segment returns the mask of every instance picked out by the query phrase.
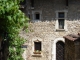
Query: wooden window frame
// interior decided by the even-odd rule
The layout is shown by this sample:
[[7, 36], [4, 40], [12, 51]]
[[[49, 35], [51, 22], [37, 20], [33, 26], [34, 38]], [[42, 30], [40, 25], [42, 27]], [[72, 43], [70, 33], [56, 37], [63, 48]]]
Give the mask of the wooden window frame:
[[[60, 29], [64, 29], [64, 27], [65, 21], [64, 23], [65, 19], [65, 12], [58, 12], [58, 28]], [[63, 24], [60, 23], [62, 23], [63, 21]], [[60, 26], [61, 24], [61, 28]], [[61, 21], [62, 19], [62, 22]]]
[[[34, 54], [41, 54], [42, 49], [41, 49], [41, 41], [38, 42], [34, 42], [34, 52], [33, 52]], [[36, 46], [36, 45], [38, 45]], [[38, 46], [38, 47], [37, 47]]]
[[[65, 10], [57, 10], [56, 13], [56, 20], [55, 31], [67, 31], [67, 22], [66, 24], [67, 20], [67, 12], [69, 11]], [[60, 29], [59, 26], [59, 19], [64, 19], [64, 29]], [[59, 17], [59, 13], [64, 13], [64, 17]]]
[[[33, 38], [32, 41], [32, 53], [31, 51], [32, 57], [42, 57], [43, 55], [42, 51], [43, 51], [42, 39], [40, 38]], [[37, 53], [35, 53], [35, 44], [34, 43], [36, 42], [41, 42], [41, 51], [40, 51]]]

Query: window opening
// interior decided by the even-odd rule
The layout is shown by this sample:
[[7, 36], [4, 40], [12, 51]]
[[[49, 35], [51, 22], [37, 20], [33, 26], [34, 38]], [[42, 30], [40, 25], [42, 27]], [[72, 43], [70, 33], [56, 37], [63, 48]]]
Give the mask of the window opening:
[[64, 18], [64, 12], [59, 12], [58, 17], [59, 18]]
[[41, 51], [41, 42], [34, 42], [34, 47], [35, 45], [34, 49], [35, 51], [39, 50], [37, 51]]
[[58, 12], [58, 28], [60, 29], [64, 29], [64, 22], [65, 18], [64, 20], [65, 16], [65, 13], [63, 12]]
[[34, 7], [34, 0], [31, 0], [31, 7]]
[[66, 0], [66, 6], [68, 6], [68, 0]]
[[58, 19], [59, 25], [59, 29], [64, 29], [64, 19]]
[[35, 14], [35, 19], [38, 20], [40, 19], [40, 14], [38, 13]]

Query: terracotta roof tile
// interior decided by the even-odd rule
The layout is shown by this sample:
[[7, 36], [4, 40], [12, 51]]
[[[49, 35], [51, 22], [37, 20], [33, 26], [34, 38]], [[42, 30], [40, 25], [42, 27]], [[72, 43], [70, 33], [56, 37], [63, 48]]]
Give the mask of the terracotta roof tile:
[[71, 34], [64, 36], [63, 37], [68, 40], [74, 41], [80, 38], [80, 33], [76, 34], [78, 35], [72, 34]]
[[70, 36], [65, 36], [63, 37], [69, 40], [74, 41], [78, 39], [79, 38], [74, 38]]

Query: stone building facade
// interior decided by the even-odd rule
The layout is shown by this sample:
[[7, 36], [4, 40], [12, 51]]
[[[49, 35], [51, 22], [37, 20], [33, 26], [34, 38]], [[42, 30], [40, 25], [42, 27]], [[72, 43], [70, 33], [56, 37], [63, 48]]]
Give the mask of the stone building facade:
[[[74, 34], [80, 32], [80, 0], [26, 0], [26, 2], [24, 10], [25, 14], [30, 18], [29, 26], [28, 30], [29, 28], [29, 32], [27, 33], [26, 33], [23, 31], [20, 33], [22, 37], [23, 37], [27, 40], [25, 44], [27, 45], [27, 48], [25, 50], [27, 51], [25, 51], [27, 55], [25, 56], [25, 60], [64, 60], [64, 46], [62, 45], [65, 45], [65, 39], [62, 37], [68, 34]], [[40, 53], [35, 53], [34, 54], [35, 50], [39, 50], [37, 51], [41, 53], [39, 54]], [[61, 46], [63, 47], [60, 47]]]

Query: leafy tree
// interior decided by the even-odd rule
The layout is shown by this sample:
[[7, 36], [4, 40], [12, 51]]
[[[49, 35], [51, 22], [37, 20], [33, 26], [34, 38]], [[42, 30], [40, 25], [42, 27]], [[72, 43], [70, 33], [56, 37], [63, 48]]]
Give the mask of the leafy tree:
[[26, 18], [25, 14], [20, 11], [22, 10], [19, 10], [19, 6], [20, 0], [0, 0], [0, 35], [1, 33], [3, 37], [4, 34], [6, 37], [4, 37], [4, 41], [7, 41], [8, 44], [7, 45], [9, 49], [9, 52], [7, 60], [23, 60], [22, 57], [22, 52], [21, 45], [22, 45], [24, 41], [21, 37], [20, 39], [19, 33], [22, 27], [23, 28], [25, 25], [27, 28], [28, 24], [28, 18]]

